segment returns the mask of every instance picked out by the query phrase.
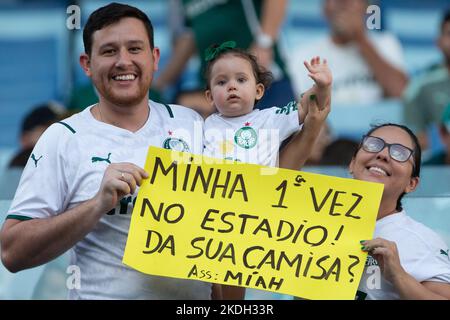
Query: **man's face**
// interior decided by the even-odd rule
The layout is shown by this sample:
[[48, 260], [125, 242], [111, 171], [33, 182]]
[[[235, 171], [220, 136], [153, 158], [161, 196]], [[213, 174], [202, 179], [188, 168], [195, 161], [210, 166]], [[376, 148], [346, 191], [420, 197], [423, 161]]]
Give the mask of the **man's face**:
[[450, 21], [449, 21], [445, 23], [443, 28], [441, 34], [438, 39], [438, 45], [441, 50], [442, 51], [447, 62], [450, 63]]
[[356, 9], [363, 15], [364, 15], [367, 4], [368, 4], [366, 0], [325, 0], [324, 6], [324, 10], [327, 17], [328, 18], [333, 18], [333, 16], [349, 10]]
[[323, 10], [324, 14], [328, 21], [331, 29], [333, 33], [338, 34], [342, 32], [345, 34], [348, 30], [341, 30], [345, 25], [349, 19], [357, 19], [363, 21], [365, 13], [367, 6], [367, 1], [363, 0], [325, 0]]
[[123, 18], [118, 22], [103, 28], [94, 32], [92, 36], [92, 47], [91, 56], [83, 55], [80, 58], [80, 62], [87, 76], [91, 77], [93, 82], [99, 93], [101, 103], [102, 101], [118, 106], [131, 106], [139, 104], [148, 99], [148, 93], [153, 77], [154, 72], [158, 70], [159, 54], [159, 48], [151, 49], [148, 35], [143, 22], [135, 18]]

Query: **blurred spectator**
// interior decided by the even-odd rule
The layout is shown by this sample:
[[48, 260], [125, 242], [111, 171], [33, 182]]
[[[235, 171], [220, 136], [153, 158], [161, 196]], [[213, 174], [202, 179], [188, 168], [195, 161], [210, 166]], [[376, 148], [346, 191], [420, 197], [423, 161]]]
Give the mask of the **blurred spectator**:
[[77, 85], [73, 88], [68, 105], [68, 108], [74, 112], [80, 111], [96, 103], [99, 101], [98, 96], [92, 84], [90, 82], [83, 84]]
[[406, 123], [417, 135], [422, 148], [425, 149], [429, 147], [427, 132], [428, 127], [433, 123], [438, 124], [440, 121], [442, 113], [445, 107], [450, 101], [450, 11], [446, 11], [441, 23], [440, 34], [437, 40], [437, 44], [443, 54], [444, 58], [443, 63], [436, 67], [431, 68], [430, 71], [425, 74], [411, 83], [405, 93], [404, 101], [405, 99], [404, 118]]
[[319, 54], [328, 60], [329, 65], [333, 73], [333, 103], [344, 104], [354, 104], [375, 103], [386, 97], [400, 97], [407, 83], [407, 76], [404, 71], [404, 61], [402, 49], [400, 43], [392, 34], [385, 32], [373, 32], [368, 34], [365, 23], [365, 13], [369, 3], [365, 0], [325, 0], [323, 8], [324, 15], [328, 22], [330, 30], [330, 35], [312, 43], [304, 43], [290, 51], [290, 72], [296, 92], [303, 92], [313, 84], [306, 73], [302, 72], [303, 62], [313, 56]]
[[325, 149], [323, 153], [320, 165], [331, 166], [343, 166], [347, 167], [350, 162], [358, 149], [359, 146], [357, 142], [353, 140], [345, 138], [338, 138], [328, 145]]
[[64, 113], [64, 108], [58, 104], [51, 102], [37, 106], [26, 115], [22, 123], [20, 141], [21, 149], [12, 159], [9, 164], [9, 168], [16, 167], [24, 167], [26, 164], [37, 141], [44, 131], [53, 123], [59, 121]]
[[[204, 85], [203, 72], [205, 64], [204, 57], [205, 50], [212, 44], [219, 44], [229, 40], [235, 40], [239, 48], [247, 48], [258, 57], [260, 64], [274, 73], [275, 80], [260, 102], [256, 106], [260, 108], [285, 105], [295, 99], [282, 57], [278, 48], [277, 37], [285, 16], [288, 1], [255, 0], [241, 1], [234, 0], [206, 1], [200, 5], [198, 0], [172, 0], [170, 12], [172, 20], [178, 11], [182, 17], [173, 21], [184, 21], [183, 25], [178, 25], [174, 32], [173, 54], [165, 69], [156, 79], [154, 89], [162, 91], [176, 82], [191, 57], [197, 52], [200, 59], [201, 65], [198, 75], [199, 86], [188, 92], [182, 92], [178, 95], [177, 103], [186, 106], [190, 106], [205, 117], [215, 111], [207, 102], [204, 96]], [[306, 73], [303, 64], [300, 72]]]
[[450, 103], [445, 109], [442, 115], [439, 127], [439, 131], [442, 142], [444, 145], [445, 149], [439, 153], [433, 156], [428, 160], [423, 163], [426, 165], [450, 165]]
[[313, 147], [313, 149], [310, 156], [305, 164], [307, 166], [316, 166], [321, 164], [322, 159], [324, 152], [328, 145], [332, 142], [333, 138], [331, 130], [327, 122], [325, 122]]

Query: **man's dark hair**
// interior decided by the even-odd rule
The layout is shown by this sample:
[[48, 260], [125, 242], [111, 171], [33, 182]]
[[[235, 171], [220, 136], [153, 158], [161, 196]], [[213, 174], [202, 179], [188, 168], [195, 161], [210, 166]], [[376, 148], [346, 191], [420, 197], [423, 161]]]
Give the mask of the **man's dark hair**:
[[146, 14], [137, 8], [125, 4], [115, 3], [111, 3], [94, 11], [89, 17], [83, 31], [83, 40], [85, 52], [90, 56], [92, 48], [92, 36], [94, 32], [117, 22], [124, 18], [130, 17], [139, 19], [144, 23], [149, 39], [151, 49], [154, 48], [153, 26], [150, 20]]

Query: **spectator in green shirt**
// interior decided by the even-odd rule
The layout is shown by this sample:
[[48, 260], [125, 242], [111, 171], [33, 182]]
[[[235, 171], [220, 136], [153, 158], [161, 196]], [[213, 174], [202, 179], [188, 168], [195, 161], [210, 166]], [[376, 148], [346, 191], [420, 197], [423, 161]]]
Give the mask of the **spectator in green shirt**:
[[433, 156], [423, 164], [428, 165], [450, 165], [450, 103], [445, 109], [442, 116], [439, 127], [439, 131], [441, 138], [442, 142], [444, 145], [444, 150]]

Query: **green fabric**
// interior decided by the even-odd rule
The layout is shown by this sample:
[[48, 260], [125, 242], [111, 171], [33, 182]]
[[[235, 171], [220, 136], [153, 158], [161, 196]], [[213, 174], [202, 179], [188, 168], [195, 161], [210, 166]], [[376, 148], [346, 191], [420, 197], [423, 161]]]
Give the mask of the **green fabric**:
[[171, 108], [168, 104], [164, 104], [169, 114], [170, 118], [174, 118], [174, 116]]
[[209, 62], [211, 60], [215, 59], [220, 53], [236, 48], [236, 42], [232, 41], [226, 41], [219, 45], [213, 45], [207, 48], [205, 54], [205, 61]]
[[450, 104], [448, 104], [444, 110], [441, 120], [441, 121], [446, 127], [449, 131], [450, 133]]
[[[226, 41], [235, 41], [238, 48], [248, 49], [253, 42], [253, 36], [247, 23], [244, 11], [240, 0], [217, 1], [203, 0], [183, 0], [187, 25], [191, 27], [195, 35], [197, 49], [201, 60], [201, 72], [199, 75], [200, 84], [204, 84], [203, 74], [206, 65], [205, 58], [205, 50], [213, 44], [220, 44]], [[275, 44], [275, 62], [279, 65], [285, 76], [287, 76], [285, 66], [279, 52]], [[262, 6], [262, 0], [254, 0], [253, 2], [259, 19]]]
[[82, 110], [91, 105], [98, 103], [99, 100], [92, 84], [90, 83], [75, 87], [72, 92], [69, 104], [69, 109], [76, 110]]
[[73, 133], [77, 133], [76, 132], [71, 126], [64, 122], [60, 121], [58, 122], [56, 122], [64, 126], [70, 131]]
[[5, 220], [10, 219], [20, 220], [21, 221], [25, 221], [33, 219], [33, 218], [25, 216], [17, 215], [8, 215]]
[[444, 152], [442, 152], [433, 156], [428, 160], [423, 163], [425, 165], [446, 165], [446, 161], [445, 163], [446, 157], [446, 153]]
[[411, 82], [406, 91], [405, 96], [404, 118], [406, 123], [413, 131], [418, 132], [426, 131], [430, 124], [435, 123], [440, 123], [444, 109], [450, 102], [450, 75], [446, 66], [441, 66], [440, 68], [434, 69]]

